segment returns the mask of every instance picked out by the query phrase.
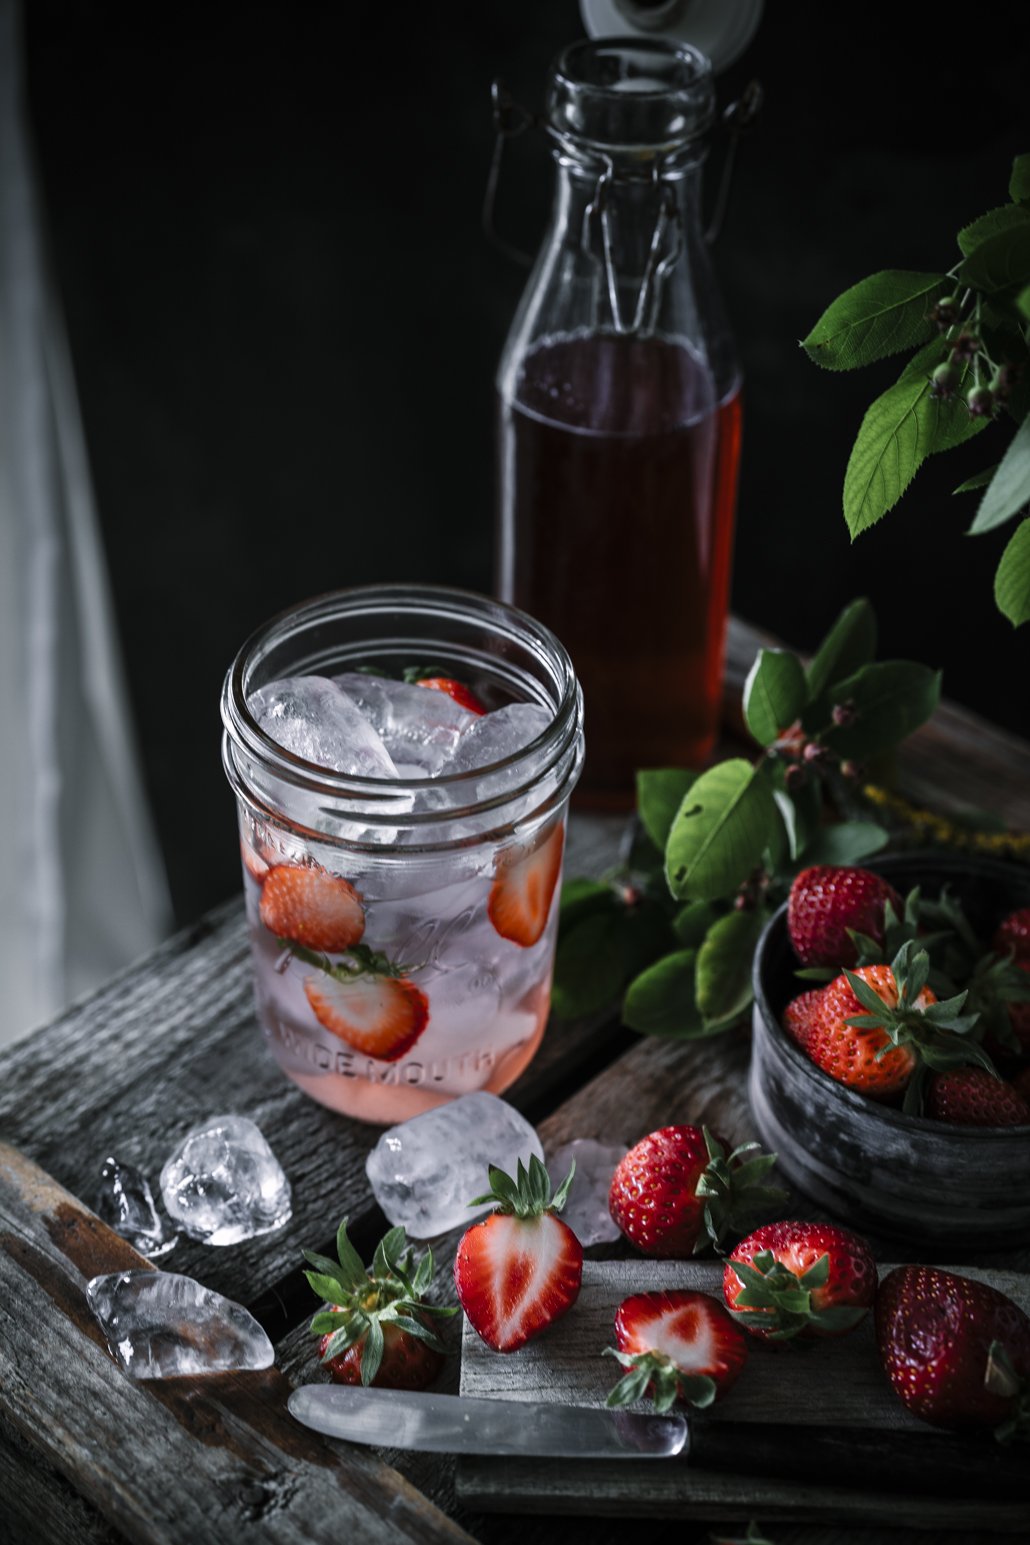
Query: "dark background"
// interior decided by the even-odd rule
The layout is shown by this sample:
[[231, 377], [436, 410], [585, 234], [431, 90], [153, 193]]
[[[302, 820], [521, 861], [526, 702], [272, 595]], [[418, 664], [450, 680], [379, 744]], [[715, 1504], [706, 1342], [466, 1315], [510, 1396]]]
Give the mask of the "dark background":
[[[492, 374], [525, 277], [482, 238], [478, 217], [492, 144], [488, 83], [499, 72], [520, 100], [539, 106], [550, 59], [582, 30], [576, 0], [463, 0], [447, 6], [231, 5], [165, 8], [27, 0], [29, 98], [145, 771], [181, 922], [239, 887], [232, 802], [219, 765], [217, 700], [224, 669], [245, 635], [271, 614], [322, 589], [389, 578], [449, 582], [487, 590], [492, 580]], [[997, 458], [998, 428], [923, 469], [897, 512], [851, 547], [839, 506], [844, 467], [864, 407], [898, 372], [894, 361], [848, 377], [817, 372], [795, 345], [837, 292], [878, 267], [948, 268], [957, 226], [1004, 200], [1012, 154], [1030, 149], [1026, 104], [1030, 6], [1001, 4], [959, 19], [924, 6], [771, 4], [749, 53], [720, 81], [725, 102], [754, 74], [767, 88], [765, 118], [743, 151], [717, 262], [746, 377], [746, 423], [733, 604], [747, 618], [809, 648], [849, 597], [868, 592], [880, 612], [883, 651], [943, 665], [948, 694], [1027, 734], [1030, 629], [1016, 635], [992, 607], [992, 574], [1008, 532], [966, 540], [971, 503], [949, 497], [957, 482]], [[508, 159], [498, 217], [508, 237], [532, 249], [541, 235], [551, 189], [547, 150], [525, 138]]]

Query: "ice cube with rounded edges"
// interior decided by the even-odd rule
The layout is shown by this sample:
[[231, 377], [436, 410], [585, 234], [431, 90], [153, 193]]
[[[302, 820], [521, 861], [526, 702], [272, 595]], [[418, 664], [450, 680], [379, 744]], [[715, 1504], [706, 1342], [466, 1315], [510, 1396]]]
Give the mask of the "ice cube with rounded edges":
[[268, 1368], [274, 1364], [274, 1350], [264, 1330], [245, 1308], [183, 1275], [142, 1269], [96, 1276], [87, 1284], [87, 1302], [102, 1328], [112, 1354], [134, 1379], [149, 1379]]
[[248, 705], [253, 716], [270, 737], [290, 752], [320, 767], [347, 775], [380, 778], [396, 778], [397, 770], [377, 730], [358, 706], [338, 684], [327, 678], [316, 676], [280, 678], [251, 695]]
[[193, 1238], [214, 1246], [225, 1246], [275, 1230], [289, 1221], [292, 1212], [291, 1189], [282, 1168], [257, 1125], [247, 1118], [231, 1114], [214, 1117], [190, 1130], [162, 1169], [160, 1183], [165, 1208], [174, 1221]]
[[[553, 714], [539, 705], [530, 703], [513, 703], [473, 719], [472, 724], [463, 732], [453, 755], [443, 770], [447, 775], [481, 769], [522, 751], [547, 729], [553, 720]], [[506, 775], [512, 778], [519, 776], [513, 769]]]
[[99, 1184], [94, 1203], [94, 1210], [100, 1219], [149, 1259], [157, 1259], [168, 1253], [178, 1240], [174, 1233], [169, 1234], [157, 1213], [149, 1183], [141, 1171], [111, 1155], [106, 1158], [101, 1167]]
[[584, 1246], [615, 1241], [620, 1237], [620, 1229], [610, 1215], [608, 1204], [610, 1185], [615, 1168], [628, 1151], [627, 1146], [606, 1144], [588, 1138], [574, 1140], [555, 1150], [547, 1160], [548, 1172], [555, 1187], [561, 1184], [575, 1160], [576, 1168], [566, 1205], [561, 1215]]
[[392, 1224], [400, 1224], [415, 1238], [426, 1239], [481, 1216], [489, 1207], [469, 1208], [469, 1200], [489, 1190], [488, 1168], [493, 1165], [514, 1176], [519, 1158], [527, 1165], [533, 1153], [542, 1159], [543, 1151], [535, 1130], [518, 1111], [496, 1096], [481, 1090], [442, 1104], [384, 1132], [367, 1158], [366, 1169], [376, 1200]]
[[333, 678], [359, 708], [376, 730], [398, 768], [403, 764], [404, 776], [418, 778], [435, 776], [452, 755], [463, 732], [477, 717], [445, 693], [406, 682], [348, 671]]

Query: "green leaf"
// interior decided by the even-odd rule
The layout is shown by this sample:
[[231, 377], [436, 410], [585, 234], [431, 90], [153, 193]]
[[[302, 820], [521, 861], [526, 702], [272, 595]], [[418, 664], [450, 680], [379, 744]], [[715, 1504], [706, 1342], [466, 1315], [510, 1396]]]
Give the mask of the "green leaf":
[[766, 920], [765, 912], [753, 910], [731, 912], [718, 920], [709, 931], [697, 954], [696, 969], [696, 1002], [706, 1020], [741, 1015], [752, 1000], [751, 969], [756, 943]]
[[875, 613], [868, 599], [860, 597], [850, 603], [842, 612], [820, 645], [808, 666], [806, 673], [809, 697], [813, 701], [819, 698], [838, 681], [852, 674], [875, 657], [877, 637], [877, 625]]
[[768, 746], [797, 719], [807, 699], [805, 676], [800, 660], [789, 651], [763, 648], [759, 650], [745, 683], [743, 695], [743, 709], [748, 728], [760, 745]]
[[957, 239], [959, 247], [964, 256], [968, 256], [986, 240], [1017, 227], [1030, 219], [1030, 212], [1020, 207], [1018, 203], [1011, 203], [990, 210], [960, 230]]
[[362, 1353], [360, 1373], [362, 1386], [371, 1385], [380, 1368], [384, 1352], [385, 1340], [381, 1324], [377, 1316], [370, 1319]]
[[337, 1234], [337, 1251], [341, 1267], [347, 1278], [354, 1282], [360, 1281], [366, 1274], [364, 1265], [359, 1254], [349, 1242], [346, 1231], [348, 1219], [344, 1218], [339, 1226]]
[[623, 946], [624, 916], [620, 908], [585, 917], [560, 938], [555, 960], [555, 969], [552, 990], [552, 1009], [559, 1019], [570, 1019], [595, 1013], [617, 1000], [626, 976], [625, 954]]
[[986, 487], [991, 481], [997, 469], [998, 463], [967, 479], [952, 491], [955, 495], [973, 491]]
[[787, 862], [790, 866], [795, 862], [819, 829], [822, 810], [822, 795], [820, 786], [814, 781], [810, 781], [787, 793], [785, 789], [776, 789], [774, 796], [786, 833], [788, 855]]
[[840, 823], [822, 828], [804, 850], [799, 863], [806, 867], [817, 865], [851, 866], [885, 847], [891, 838], [887, 830], [872, 822], [852, 821]]
[[815, 363], [834, 371], [859, 367], [918, 344], [930, 331], [929, 312], [935, 300], [951, 289], [950, 282], [942, 275], [891, 269], [874, 274], [847, 290], [832, 303], [801, 345]]
[[709, 902], [705, 901], [688, 902], [677, 912], [672, 925], [676, 940], [684, 948], [695, 948], [699, 946], [717, 915]]
[[674, 768], [639, 770], [636, 776], [638, 810], [646, 831], [660, 852], [664, 852], [670, 829], [686, 794], [690, 790], [698, 775], [690, 770]]
[[925, 421], [929, 438], [928, 455], [952, 449], [970, 439], [987, 427], [990, 418], [973, 416], [969, 412], [963, 395], [969, 384], [969, 367], [965, 366], [962, 381], [954, 396], [946, 400], [934, 399], [928, 392], [917, 408], [918, 415]]
[[718, 899], [728, 896], [744, 882], [760, 860], [777, 817], [770, 784], [764, 773], [744, 760], [735, 757], [718, 764], [697, 778], [675, 819], [666, 847], [666, 873], [670, 889], [676, 899]]
[[306, 1279], [314, 1292], [322, 1299], [330, 1303], [337, 1303], [341, 1296], [339, 1281], [334, 1277], [314, 1272], [304, 1272]]
[[843, 499], [845, 517], [852, 539], [869, 528], [894, 506], [911, 481], [930, 449], [930, 427], [916, 409], [929, 390], [929, 382], [914, 375], [902, 379], [874, 400], [864, 417], [850, 456], [845, 476]]
[[994, 591], [997, 608], [1017, 627], [1030, 620], [1030, 517], [1021, 522], [1004, 550], [996, 574]]
[[862, 759], [896, 745], [932, 715], [939, 703], [941, 674], [918, 662], [888, 661], [868, 665], [839, 685], [840, 696], [854, 703], [855, 719], [849, 726], [832, 726], [825, 734], [826, 743], [843, 758]]
[[1015, 298], [1015, 304], [1021, 314], [1028, 320], [1030, 320], [1030, 285], [1027, 285]]
[[980, 534], [993, 529], [1008, 520], [1030, 501], [1030, 415], [1018, 429], [1001, 460], [994, 476], [984, 494], [970, 529], [970, 534]]
[[957, 283], [988, 294], [1007, 289], [1030, 280], [1030, 220], [999, 233], [983, 242], [962, 262], [957, 271]]
[[635, 975], [660, 956], [676, 948], [677, 942], [666, 903], [645, 897], [623, 910], [624, 926], [623, 950], [626, 979]]
[[1012, 171], [1009, 184], [1009, 194], [1013, 202], [1022, 202], [1030, 200], [1030, 154], [1021, 154], [1014, 158]]
[[630, 984], [623, 1004], [623, 1020], [627, 1026], [642, 1033], [661, 1037], [690, 1038], [703, 1033], [703, 1023], [695, 1000], [695, 971], [697, 952], [692, 949], [672, 953], [649, 967]]
[[582, 918], [596, 912], [613, 909], [617, 902], [611, 887], [604, 883], [584, 878], [573, 878], [563, 882], [559, 906], [560, 929], [569, 929]]

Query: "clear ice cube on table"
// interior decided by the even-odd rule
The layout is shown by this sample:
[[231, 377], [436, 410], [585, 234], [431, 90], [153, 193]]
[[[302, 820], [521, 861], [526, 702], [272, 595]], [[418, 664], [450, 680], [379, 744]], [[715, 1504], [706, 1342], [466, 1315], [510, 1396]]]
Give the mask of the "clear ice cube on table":
[[367, 1158], [366, 1169], [377, 1202], [392, 1224], [401, 1224], [414, 1238], [425, 1239], [470, 1222], [489, 1208], [470, 1209], [469, 1200], [489, 1190], [488, 1166], [493, 1165], [513, 1175], [520, 1157], [527, 1166], [532, 1153], [543, 1159], [543, 1149], [534, 1129], [519, 1112], [495, 1095], [479, 1091], [445, 1103], [385, 1131]]
[[397, 778], [396, 767], [375, 727], [346, 692], [332, 680], [316, 675], [280, 679], [253, 693], [248, 703], [251, 713], [267, 734], [285, 749], [321, 767], [347, 775], [381, 778]]
[[463, 732], [476, 721], [477, 715], [464, 708], [446, 693], [412, 684], [358, 672], [347, 672], [333, 678], [358, 707], [379, 734], [389, 754], [405, 777], [423, 778], [437, 775], [453, 753]]
[[609, 1213], [608, 1198], [612, 1176], [615, 1168], [628, 1151], [627, 1146], [604, 1144], [589, 1138], [574, 1140], [558, 1148], [547, 1160], [547, 1168], [554, 1187], [560, 1186], [575, 1160], [576, 1168], [567, 1203], [561, 1215], [584, 1246], [615, 1241], [620, 1237], [620, 1231]]
[[288, 1222], [292, 1212], [290, 1184], [259, 1128], [250, 1119], [230, 1114], [215, 1117], [191, 1129], [162, 1169], [160, 1182], [164, 1205], [171, 1218], [191, 1237], [210, 1245], [225, 1246], [275, 1230]]
[[167, 1254], [175, 1245], [178, 1236], [167, 1232], [156, 1211], [150, 1186], [145, 1176], [132, 1165], [122, 1162], [112, 1155], [101, 1165], [100, 1182], [93, 1205], [97, 1216], [141, 1253], [151, 1259], [157, 1259]]
[[274, 1350], [266, 1333], [245, 1308], [183, 1275], [141, 1269], [93, 1277], [87, 1288], [87, 1302], [102, 1328], [112, 1353], [131, 1376], [140, 1380], [231, 1371], [260, 1370], [274, 1365]]

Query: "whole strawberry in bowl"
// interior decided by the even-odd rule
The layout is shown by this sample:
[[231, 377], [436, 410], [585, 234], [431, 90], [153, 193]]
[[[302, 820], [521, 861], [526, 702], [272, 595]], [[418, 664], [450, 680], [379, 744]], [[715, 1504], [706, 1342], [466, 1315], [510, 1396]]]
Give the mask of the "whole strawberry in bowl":
[[[900, 908], [883, 892], [877, 904], [870, 884], [834, 886], [849, 904], [842, 931], [823, 922], [825, 935], [855, 946], [854, 956], [820, 967], [804, 966], [792, 941], [789, 901], [771, 918], [758, 944], [753, 973], [755, 998], [749, 1097], [760, 1141], [778, 1153], [780, 1171], [796, 1188], [845, 1224], [954, 1254], [1030, 1243], [1030, 1128], [1019, 1120], [1025, 1101], [997, 1076], [985, 1027], [1007, 1023], [1010, 1004], [1000, 1001], [1027, 974], [1018, 966], [1016, 941], [1005, 955], [991, 946], [1002, 920], [1030, 904], [1030, 871], [1001, 861], [968, 854], [932, 852], [873, 859], [867, 865], [902, 902]], [[864, 902], [882, 906], [882, 932], [878, 916], [858, 918], [853, 899], [860, 892]]]

